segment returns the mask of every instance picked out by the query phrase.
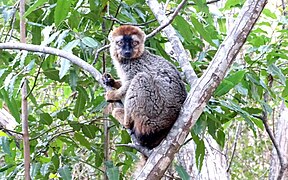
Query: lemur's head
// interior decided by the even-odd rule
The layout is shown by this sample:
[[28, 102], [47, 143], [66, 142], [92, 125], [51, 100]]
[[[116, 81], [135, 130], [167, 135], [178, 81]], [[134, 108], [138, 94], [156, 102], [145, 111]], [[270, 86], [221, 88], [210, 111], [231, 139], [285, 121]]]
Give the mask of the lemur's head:
[[140, 57], [143, 53], [144, 52], [145, 34], [140, 28], [134, 26], [128, 25], [124, 25], [115, 29], [109, 34], [108, 38], [110, 42], [111, 45], [110, 50], [111, 56], [115, 56], [112, 58], [116, 58], [119, 62], [123, 59], [134, 59]]

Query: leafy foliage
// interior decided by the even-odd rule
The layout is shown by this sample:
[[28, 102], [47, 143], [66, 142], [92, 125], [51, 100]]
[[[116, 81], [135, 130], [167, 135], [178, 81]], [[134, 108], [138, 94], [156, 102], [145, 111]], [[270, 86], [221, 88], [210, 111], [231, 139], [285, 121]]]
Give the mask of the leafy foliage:
[[[20, 90], [23, 79], [27, 78], [29, 82], [29, 124], [31, 155], [31, 178], [36, 179], [62, 179], [81, 178], [80, 168], [85, 172], [86, 178], [95, 179], [102, 179], [106, 174], [109, 179], [123, 179], [133, 172], [132, 166], [137, 159], [135, 151], [125, 147], [116, 147], [115, 144], [130, 142], [129, 134], [121, 128], [117, 122], [102, 111], [107, 105], [103, 98], [104, 90], [91, 76], [65, 59], [49, 55], [16, 51], [0, 51], [0, 107], [5, 107], [20, 124], [21, 102]], [[223, 149], [231, 144], [227, 136], [231, 135], [231, 129], [235, 130], [235, 123], [245, 121], [246, 133], [253, 133], [254, 137], [260, 136], [263, 129], [263, 122], [257, 118], [265, 110], [271, 115], [274, 109], [282, 99], [287, 102], [288, 95], [287, 40], [288, 32], [281, 27], [288, 24], [287, 17], [280, 17], [279, 13], [267, 8], [263, 11], [263, 15], [248, 38], [243, 51], [238, 57], [227, 76], [217, 89], [200, 118], [191, 131], [191, 135], [197, 146], [196, 151], [196, 162], [200, 170], [205, 156], [204, 134], [209, 133]], [[91, 64], [94, 60], [95, 49], [107, 44], [107, 35], [112, 28], [119, 25], [111, 20], [110, 14], [121, 22], [142, 24], [144, 31], [148, 33], [155, 29], [158, 25], [144, 0], [139, 1], [97, 0], [80, 1], [76, 0], [32, 0], [27, 3], [25, 16], [27, 20], [27, 42], [61, 49], [74, 54]], [[223, 8], [219, 10], [220, 15], [210, 11], [205, 1], [195, 1], [195, 6], [187, 5], [174, 20], [172, 24], [193, 60], [191, 64], [200, 78], [214, 56], [218, 47], [226, 35], [226, 23], [229, 19], [224, 14], [232, 9], [236, 10], [243, 5], [244, 1], [238, 1], [228, 0]], [[5, 179], [12, 179], [21, 177], [23, 166], [22, 142], [0, 131], [0, 178]], [[16, 14], [16, 0], [1, 0], [0, 5], [0, 42], [10, 41], [19, 42], [19, 18]], [[241, 171], [243, 164], [252, 163], [262, 151], [256, 148], [265, 146], [260, 141], [255, 148], [250, 143], [239, 154], [247, 163], [240, 164], [240, 160], [236, 160], [231, 173], [233, 179], [244, 177], [258, 177], [267, 171], [267, 167], [249, 167], [255, 171]], [[167, 40], [160, 33], [148, 40], [146, 44], [153, 52], [166, 58], [177, 65], [168, 54], [166, 44]], [[94, 67], [102, 72], [109, 72], [116, 75], [109, 57], [106, 52], [101, 54]], [[177, 165], [176, 170], [181, 178], [188, 179], [187, 174], [182, 167]], [[110, 145], [110, 156], [108, 161], [104, 155], [105, 143]], [[168, 8], [173, 11], [179, 1], [170, 1]], [[271, 101], [266, 102], [262, 96], [267, 91]], [[14, 131], [21, 132], [21, 125], [18, 125]], [[105, 134], [105, 127], [108, 123], [109, 132]], [[108, 135], [111, 141], [105, 140]], [[103, 166], [108, 170], [103, 172]]]

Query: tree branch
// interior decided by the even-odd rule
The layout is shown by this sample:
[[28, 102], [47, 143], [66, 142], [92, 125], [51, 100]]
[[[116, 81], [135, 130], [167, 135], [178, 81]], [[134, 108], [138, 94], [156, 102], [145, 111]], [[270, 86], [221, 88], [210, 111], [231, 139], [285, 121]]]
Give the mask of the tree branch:
[[[186, 79], [190, 85], [194, 84], [198, 78], [192, 67], [190, 63], [192, 61], [188, 55], [187, 54], [175, 30], [170, 23], [168, 26], [167, 23], [169, 20], [165, 14], [165, 10], [163, 10], [157, 0], [146, 0], [146, 2], [150, 8], [160, 25], [160, 27], [164, 26], [166, 27], [162, 30], [170, 42], [175, 54], [176, 54], [177, 61], [178, 61], [185, 75]], [[183, 0], [179, 6], [178, 7], [179, 11], [185, 3], [187, 1]], [[174, 14], [177, 15], [177, 12], [176, 10]]]
[[116, 146], [120, 147], [122, 146], [132, 148], [136, 150], [145, 156], [148, 157], [151, 155], [151, 151], [150, 151], [146, 148], [142, 147], [144, 146], [138, 145], [135, 143], [130, 143], [128, 144], [116, 144]]
[[226, 171], [228, 172], [226, 173], [229, 173], [232, 163], [233, 160], [235, 155], [236, 149], [237, 144], [239, 136], [241, 132], [242, 127], [242, 123], [240, 121], [238, 125], [239, 126], [237, 126], [235, 138], [234, 140], [232, 153], [228, 167]]
[[164, 22], [158, 27], [146, 36], [147, 39], [153, 36], [169, 25], [170, 25], [175, 18], [178, 14], [179, 12], [182, 8], [186, 4], [187, 0], [183, 0], [177, 7], [174, 12], [171, 16], [172, 17], [167, 18], [166, 21], [167, 22]]
[[38, 52], [48, 54], [59, 56], [68, 60], [74, 64], [89, 72], [95, 79], [97, 81], [104, 87], [105, 87], [102, 80], [102, 74], [98, 71], [91, 65], [84, 61], [78, 57], [68, 52], [54, 48], [41, 46], [37, 45], [26, 44], [22, 43], [0, 43], [0, 49], [14, 49], [25, 50], [34, 52]]
[[[206, 4], [210, 4], [215, 3], [221, 1], [219, 0], [214, 0], [206, 2]], [[196, 3], [190, 2], [186, 4], [190, 5], [196, 5]]]
[[[30, 154], [29, 132], [28, 117], [28, 111], [27, 92], [27, 81], [25, 77], [24, 76], [22, 87], [22, 100], [21, 105], [22, 113], [21, 111], [22, 123], [23, 139], [24, 159], [24, 176], [26, 180], [30, 180]], [[25, 0], [20, 0], [19, 10], [20, 16], [20, 42], [25, 44], [26, 42], [26, 24], [24, 16], [25, 10]]]
[[[198, 81], [192, 86], [178, 118], [165, 140], [157, 147], [153, 151], [144, 167], [137, 178], [138, 180], [151, 179], [160, 179], [172, 161], [181, 144], [183, 144], [187, 135], [190, 131], [191, 127], [194, 125], [201, 114], [207, 102], [216, 88], [224, 77], [227, 71], [243, 45], [248, 35], [252, 29], [268, 0], [247, 0], [235, 22], [235, 26], [229, 33], [218, 50], [206, 71]], [[147, 0], [148, 5], [154, 8], [158, 3], [156, 0], [152, 2]]]

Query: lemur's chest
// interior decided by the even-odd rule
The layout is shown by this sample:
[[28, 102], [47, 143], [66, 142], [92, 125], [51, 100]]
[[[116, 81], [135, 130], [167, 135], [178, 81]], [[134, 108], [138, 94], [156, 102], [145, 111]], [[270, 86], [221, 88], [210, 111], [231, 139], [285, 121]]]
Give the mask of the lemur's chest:
[[119, 70], [117, 70], [118, 76], [121, 77], [121, 81], [128, 81], [133, 79], [138, 73], [145, 72], [149, 72], [150, 67], [146, 65], [148, 64], [144, 64], [141, 60], [131, 60], [133, 61], [128, 61], [120, 63], [119, 64]]

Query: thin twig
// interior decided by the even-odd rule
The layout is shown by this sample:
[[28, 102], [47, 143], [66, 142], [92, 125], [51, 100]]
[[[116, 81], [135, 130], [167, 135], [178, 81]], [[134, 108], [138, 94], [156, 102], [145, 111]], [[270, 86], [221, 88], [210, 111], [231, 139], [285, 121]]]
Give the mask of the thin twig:
[[[278, 143], [277, 143], [275, 138], [272, 132], [269, 127], [268, 122], [268, 115], [267, 111], [264, 106], [263, 108], [262, 115], [262, 120], [264, 124], [265, 129], [269, 136], [276, 150], [278, 157], [280, 165], [280, 169], [278, 175], [277, 180], [281, 180], [283, 176], [285, 171], [287, 168], [287, 164], [285, 163], [284, 156], [281, 151]], [[273, 77], [270, 73], [268, 76], [268, 85], [271, 89], [272, 87], [273, 81]], [[267, 103], [268, 101], [268, 93], [267, 89], [264, 93], [264, 102]]]
[[20, 4], [18, 0], [14, 6], [14, 10], [15, 10], [11, 18], [10, 25], [10, 29], [7, 31], [10, 32], [6, 34], [4, 42], [6, 42], [7, 40], [8, 34], [10, 34], [8, 41], [9, 41], [10, 41], [13, 33], [15, 20], [16, 20], [16, 15], [15, 17], [18, 7], [19, 9], [19, 4]]
[[94, 60], [92, 64], [94, 66], [97, 62], [97, 60], [99, 56], [100, 52], [101, 52], [109, 48], [110, 46], [110, 44], [106, 44], [108, 45], [105, 45], [102, 47], [98, 49], [97, 50], [95, 54], [95, 56]]
[[127, 147], [132, 148], [136, 150], [142, 154], [147, 157], [149, 157], [152, 152], [153, 151], [149, 150], [148, 149], [143, 147], [143, 146], [135, 144], [136, 143], [131, 143], [127, 144], [116, 144], [116, 147], [122, 147], [120, 146], [125, 147]]
[[146, 36], [147, 39], [150, 38], [161, 31], [163, 29], [172, 23], [172, 22], [178, 14], [179, 12], [185, 4], [186, 4], [187, 0], [183, 0], [177, 7], [174, 12], [165, 23], [162, 24]]
[[[206, 2], [206, 4], [210, 4], [215, 3], [221, 1], [219, 0], [214, 0]], [[192, 2], [188, 2], [190, 3], [187, 3], [187, 5], [196, 5], [196, 4]]]
[[31, 89], [27, 95], [26, 98], [28, 98], [36, 86], [36, 84], [38, 77], [39, 77], [41, 68], [43, 64], [44, 60], [42, 60], [39, 67], [36, 75], [34, 81], [33, 85]]
[[[104, 45], [104, 46], [100, 48], [96, 51], [94, 59], [92, 65], [93, 67], [97, 62], [97, 60], [99, 56], [100, 52], [101, 52], [109, 48], [110, 46], [110, 44], [107, 44], [106, 46], [106, 39]], [[121, 4], [123, 0], [120, 1], [115, 14], [114, 17], [116, 18], [120, 10]], [[112, 31], [115, 21], [112, 21], [112, 23], [107, 34], [108, 34]]]
[[240, 133], [242, 128], [240, 127], [242, 127], [242, 123], [240, 121], [237, 127], [236, 132], [236, 133], [233, 145], [233, 149], [229, 164], [227, 169], [226, 172], [229, 173], [232, 163], [233, 160], [235, 155], [236, 149], [237, 144]]
[[14, 135], [10, 133], [12, 133], [17, 134], [23, 136], [23, 133], [12, 130], [10, 130], [6, 128], [4, 128], [1, 124], [0, 126], [0, 130], [1, 130], [6, 133], [7, 133], [12, 136]]
[[275, 137], [273, 135], [272, 131], [271, 131], [267, 122], [267, 117], [264, 117], [254, 116], [262, 120], [263, 123], [266, 131], [268, 133], [269, 137], [271, 140], [275, 149], [276, 150], [280, 165], [281, 169], [280, 167], [279, 173], [277, 179], [277, 180], [281, 180], [285, 170], [287, 167], [287, 165], [285, 164], [283, 156], [280, 150], [280, 148], [277, 142], [276, 141]]
[[143, 27], [148, 25], [157, 21], [156, 19], [153, 19], [143, 23], [131, 23], [123, 22], [116, 18], [111, 16], [107, 16], [109, 17], [102, 17], [108, 20], [114, 21], [121, 25], [129, 25], [142, 27], [143, 25]]

